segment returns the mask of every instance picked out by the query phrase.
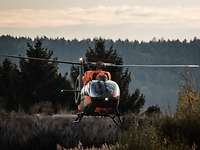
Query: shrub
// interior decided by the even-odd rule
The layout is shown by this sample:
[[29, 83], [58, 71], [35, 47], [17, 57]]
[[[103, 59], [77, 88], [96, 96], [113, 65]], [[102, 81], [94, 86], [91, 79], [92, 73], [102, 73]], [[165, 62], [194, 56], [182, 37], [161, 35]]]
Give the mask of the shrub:
[[30, 113], [33, 114], [39, 114], [52, 115], [55, 111], [51, 102], [46, 101], [44, 102], [40, 102], [33, 105], [30, 109]]
[[108, 145], [116, 143], [118, 135], [118, 129], [109, 118], [99, 118], [89, 117], [83, 118], [83, 120], [80, 124], [76, 124], [76, 125], [72, 123], [75, 118], [71, 114], [67, 117], [58, 116], [52, 117], [54, 116], [34, 116], [23, 114], [14, 113], [10, 114], [2, 114], [0, 121], [0, 144], [1, 150], [28, 150], [26, 149], [35, 150], [55, 150], [57, 144], [61, 145], [66, 148], [72, 148], [77, 146], [80, 141], [84, 147], [100, 147], [107, 142]]
[[194, 144], [199, 150], [200, 146], [200, 116], [196, 114], [190, 114], [190, 115], [183, 117], [177, 117], [179, 116], [171, 117], [165, 117], [160, 120], [158, 130], [162, 138], [165, 138], [171, 141], [178, 141], [185, 144], [185, 145], [189, 145], [191, 148]]
[[189, 72], [187, 72], [182, 75], [183, 79], [183, 82], [180, 88], [179, 95], [177, 110], [177, 115], [182, 116], [184, 117], [185, 115], [187, 116], [194, 113], [199, 113], [200, 111], [200, 94], [198, 90], [196, 85], [194, 84], [196, 83], [191, 73]]
[[[156, 118], [149, 118], [147, 117], [142, 119], [139, 117], [135, 124], [130, 125], [129, 129], [123, 132], [120, 137], [119, 140], [119, 144], [114, 147], [115, 150], [135, 150], [133, 149], [140, 150], [161, 150], [159, 149], [166, 150], [172, 150], [170, 149], [177, 150], [187, 150], [191, 148], [195, 144], [189, 144], [183, 140], [179, 138], [179, 132], [176, 127], [177, 126], [173, 126], [174, 120], [170, 117], [163, 116], [162, 118], [154, 117]], [[174, 137], [168, 138], [171, 136], [169, 135], [177, 135]]]

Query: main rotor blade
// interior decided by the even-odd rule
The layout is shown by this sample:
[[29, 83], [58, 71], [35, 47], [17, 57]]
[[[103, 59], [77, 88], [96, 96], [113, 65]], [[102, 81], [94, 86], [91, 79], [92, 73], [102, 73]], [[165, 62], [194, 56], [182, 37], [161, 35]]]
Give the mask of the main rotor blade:
[[82, 65], [78, 62], [66, 61], [59, 60], [47, 59], [42, 58], [28, 57], [19, 56], [11, 55], [0, 55], [2, 57], [16, 58], [19, 59], [27, 59], [32, 60], [45, 61], [59, 63], [69, 64], [78, 65]]
[[[161, 65], [157, 65], [151, 64], [153, 65], [146, 64], [148, 65], [142, 64], [131, 64], [117, 65], [110, 63], [101, 63], [105, 66], [118, 67], [130, 67], [147, 68], [200, 68], [200, 65], [193, 64], [185, 65], [177, 65], [169, 64]], [[21, 59], [28, 59], [32, 60], [45, 61], [59, 63], [69, 64], [78, 65], [82, 65], [78, 62], [66, 61], [59, 60], [47, 59], [42, 58], [28, 57], [19, 56], [11, 55], [0, 55], [0, 57], [7, 57]], [[86, 64], [90, 64], [95, 65], [98, 63], [94, 62], [86, 62]]]
[[[200, 65], [193, 64], [187, 65], [181, 65], [165, 64], [161, 65], [157, 64], [159, 65], [155, 64], [130, 64], [118, 65], [110, 63], [103, 63], [102, 61], [102, 65], [104, 66], [117, 67], [138, 67], [143, 68], [141, 67], [146, 68], [199, 68], [200, 66]], [[98, 63], [94, 62], [88, 62], [88, 64], [92, 64], [95, 65]]]
[[167, 65], [147, 65], [149, 64], [145, 65], [141, 64], [141, 65], [134, 64], [130, 64], [126, 65], [127, 64], [123, 65], [118, 65], [110, 64], [112, 65], [108, 65], [106, 66], [121, 67], [139, 67], [143, 68], [141, 67], [152, 68], [199, 68], [200, 66], [200, 65], [191, 64], [189, 65], [172, 65], [174, 64], [170, 65], [169, 63], [169, 65], [165, 64]]

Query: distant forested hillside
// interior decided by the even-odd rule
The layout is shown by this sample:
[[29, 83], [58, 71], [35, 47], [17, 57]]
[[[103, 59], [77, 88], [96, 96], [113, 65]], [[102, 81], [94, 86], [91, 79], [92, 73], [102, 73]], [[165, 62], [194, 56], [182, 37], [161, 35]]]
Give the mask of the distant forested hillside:
[[[157, 40], [154, 38], [153, 40], [148, 42], [132, 41], [127, 40], [123, 41], [119, 39], [119, 40], [114, 41], [110, 39], [106, 39], [106, 47], [108, 48], [112, 46], [123, 58], [125, 64], [200, 64], [200, 39], [195, 38], [189, 41], [185, 40], [184, 41], [176, 40], [167, 40], [161, 39]], [[146, 105], [153, 105], [158, 104], [162, 107], [166, 108], [170, 105], [170, 109], [174, 110], [176, 106], [178, 90], [181, 83], [181, 74], [186, 71], [186, 69], [168, 68], [131, 68], [128, 70], [132, 71], [132, 82], [130, 86], [130, 91], [132, 89], [139, 88], [146, 97]], [[90, 39], [76, 40], [78, 39], [69, 40], [62, 38], [51, 39], [46, 37], [42, 37], [41, 39], [44, 47], [48, 48], [54, 52], [54, 56], [59, 59], [64, 60], [77, 61], [79, 57], [83, 56], [88, 48], [94, 46], [94, 40]], [[0, 54], [20, 55], [24, 56], [27, 48], [27, 43], [33, 41], [32, 39], [25, 37], [15, 37], [2, 35], [0, 38]], [[192, 73], [197, 83], [200, 83], [198, 77], [200, 73], [199, 69], [189, 69]], [[63, 65], [59, 65], [59, 69], [61, 73], [69, 72], [70, 66]], [[1, 56], [0, 61], [4, 60]]]

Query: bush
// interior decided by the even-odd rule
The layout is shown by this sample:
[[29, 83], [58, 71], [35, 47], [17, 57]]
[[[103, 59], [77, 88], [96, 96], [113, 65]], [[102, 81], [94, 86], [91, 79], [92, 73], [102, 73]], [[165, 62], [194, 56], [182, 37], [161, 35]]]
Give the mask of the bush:
[[52, 115], [55, 111], [51, 102], [45, 101], [47, 102], [40, 102], [33, 105], [30, 109], [30, 113], [33, 114], [39, 114]]
[[0, 118], [0, 144], [1, 150], [28, 150], [26, 149], [33, 150], [55, 150], [57, 144], [61, 145], [66, 148], [72, 148], [77, 146], [80, 141], [83, 147], [100, 147], [107, 142], [108, 145], [116, 143], [118, 135], [118, 129], [113, 123], [110, 118], [99, 118], [89, 117], [83, 118], [81, 123], [76, 125], [72, 123], [76, 116], [69, 115], [68, 117], [56, 116], [58, 117], [48, 116], [34, 116], [23, 114], [14, 113], [10, 114], [2, 114]]
[[179, 140], [180, 142], [190, 146], [190, 147], [194, 145], [199, 149], [200, 147], [200, 115], [194, 114], [190, 114], [190, 115], [183, 117], [177, 117], [179, 116], [171, 117], [166, 117], [161, 120], [159, 124], [159, 129], [158, 127], [159, 133], [160, 133], [162, 138], [166, 138], [171, 141], [175, 141]]
[[[187, 134], [183, 135], [185, 133], [181, 131], [183, 130], [178, 130], [179, 128], [180, 127], [173, 123], [179, 121], [172, 117], [163, 116], [160, 118], [157, 117], [153, 118], [148, 118], [150, 117], [144, 118], [138, 117], [136, 122], [134, 124], [130, 124], [130, 125], [129, 129], [124, 131], [121, 135], [119, 140], [119, 144], [114, 147], [114, 149], [119, 150], [135, 150], [133, 149], [140, 150], [172, 150], [170, 149], [177, 150], [187, 150], [193, 147], [197, 148], [197, 144], [193, 142], [190, 143], [186, 142], [185, 138], [191, 139], [190, 138]], [[198, 139], [194, 134], [193, 141], [199, 140]], [[184, 141], [181, 137], [180, 139], [181, 136], [185, 136]], [[187, 125], [186, 129], [190, 127], [188, 126]], [[183, 122], [180, 122], [180, 126]], [[184, 129], [184, 124], [183, 127]]]

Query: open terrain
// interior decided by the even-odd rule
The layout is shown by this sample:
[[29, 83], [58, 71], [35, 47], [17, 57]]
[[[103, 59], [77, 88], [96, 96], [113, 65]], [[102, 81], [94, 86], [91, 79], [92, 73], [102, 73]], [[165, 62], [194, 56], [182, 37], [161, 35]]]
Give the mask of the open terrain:
[[17, 149], [21, 150], [30, 149], [36, 150], [37, 149], [56, 149], [57, 144], [61, 145], [66, 148], [72, 148], [77, 146], [81, 142], [83, 146], [91, 147], [92, 146], [100, 146], [105, 143], [113, 144], [117, 141], [118, 133], [118, 127], [114, 124], [110, 118], [88, 117], [84, 117], [80, 124], [74, 124], [73, 121], [76, 116], [72, 115], [56, 115], [50, 116], [32, 115], [18, 114], [2, 115], [1, 113], [0, 122], [1, 120], [0, 127], [0, 144], [2, 150]]

